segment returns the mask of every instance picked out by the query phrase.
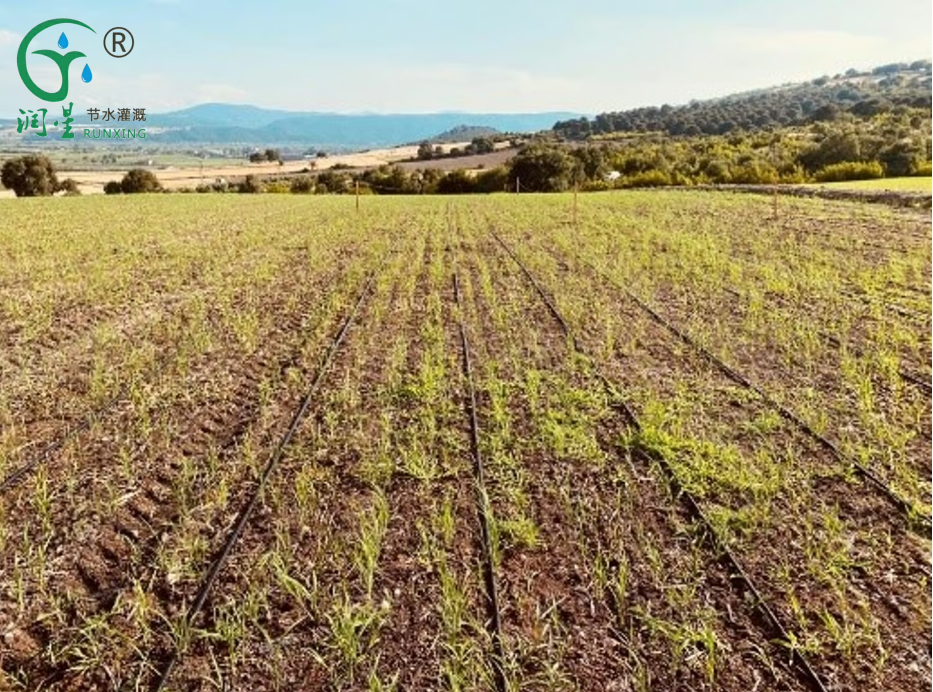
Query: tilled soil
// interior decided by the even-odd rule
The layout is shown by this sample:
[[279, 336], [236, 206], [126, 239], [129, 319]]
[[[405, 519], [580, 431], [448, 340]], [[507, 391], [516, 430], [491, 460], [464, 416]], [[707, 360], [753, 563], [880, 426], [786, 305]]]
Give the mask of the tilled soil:
[[[552, 242], [453, 202], [418, 215], [373, 216], [381, 233], [329, 242], [317, 264], [309, 263], [306, 245], [279, 256], [268, 277], [248, 284], [213, 313], [210, 282], [189, 286], [204, 293], [203, 338], [159, 374], [137, 370], [126, 395], [0, 495], [0, 689], [53, 690], [153, 689], [172, 663], [163, 689], [298, 690], [814, 690], [802, 661], [807, 660], [827, 689], [920, 689], [930, 677], [929, 542], [899, 509], [835, 455], [660, 324], [617, 288]], [[36, 347], [30, 361], [47, 379], [28, 384], [13, 401], [28, 423], [14, 433], [25, 445], [7, 470], [62, 434], [86, 413], [93, 356], [81, 325]], [[854, 400], [839, 376], [835, 352], [790, 362], [769, 344], [739, 340], [728, 348], [740, 371], [793, 408], [793, 393], [809, 385], [837, 404], [827, 410], [831, 439]], [[169, 351], [150, 324], [174, 301], [160, 296], [81, 319], [133, 323], [121, 338]], [[657, 292], [658, 309], [676, 323], [697, 324], [702, 307], [674, 288]], [[910, 467], [919, 477], [929, 473], [929, 416], [904, 447]], [[744, 303], [726, 291], [706, 317], [741, 330]], [[890, 415], [919, 405], [901, 390], [874, 399]], [[28, 395], [71, 381], [59, 411]], [[784, 640], [730, 560], [734, 559], [792, 639]], [[293, 421], [296, 430], [263, 487], [257, 482]], [[482, 482], [471, 450], [471, 390], [475, 395]], [[5, 355], [29, 381], [32, 371], [12, 345]], [[244, 507], [255, 507], [239, 534], [230, 534]], [[497, 583], [497, 611], [493, 612], [487, 575]], [[473, 376], [464, 374], [463, 327]], [[497, 227], [508, 248], [488, 232]]]

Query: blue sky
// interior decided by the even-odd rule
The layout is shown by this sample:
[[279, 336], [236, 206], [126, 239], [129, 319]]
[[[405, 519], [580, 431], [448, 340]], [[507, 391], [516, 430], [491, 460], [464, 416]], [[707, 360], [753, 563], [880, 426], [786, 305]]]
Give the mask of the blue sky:
[[[85, 51], [95, 79], [88, 85], [78, 79], [84, 60], [72, 64], [70, 95], [79, 111], [91, 105], [141, 107], [157, 112], [215, 100], [298, 110], [394, 112], [469, 111], [500, 112], [567, 110], [590, 113], [646, 105], [672, 104], [884, 63], [932, 57], [930, 0], [783, 0], [779, 2], [752, 0], [587, 0], [583, 2], [540, 0], [474, 0], [457, 4], [414, 0], [270, 0], [236, 3], [213, 0], [98, 0], [92, 3], [12, 2], [0, 6], [0, 116], [12, 117], [18, 108], [40, 105], [21, 82], [15, 68], [16, 51], [23, 35], [42, 20], [59, 17], [77, 18], [95, 28], [97, 36], [79, 28], [66, 29], [73, 50]], [[120, 60], [108, 57], [100, 45], [104, 33], [113, 26], [125, 26], [136, 36], [133, 54]], [[57, 89], [58, 71], [47, 57], [31, 56], [30, 71], [42, 87]], [[29, 49], [53, 48], [60, 32], [53, 28], [36, 39]]]

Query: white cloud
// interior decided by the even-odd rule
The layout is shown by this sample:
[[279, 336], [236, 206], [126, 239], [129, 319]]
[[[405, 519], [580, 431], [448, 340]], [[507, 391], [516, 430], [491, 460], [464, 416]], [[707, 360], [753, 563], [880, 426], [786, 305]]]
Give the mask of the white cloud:
[[506, 112], [565, 109], [567, 102], [579, 102], [593, 86], [592, 81], [585, 79], [571, 79], [543, 72], [505, 67], [491, 67], [449, 63], [429, 65], [374, 65], [370, 63], [361, 65], [345, 64], [340, 74], [324, 71], [289, 75], [290, 87], [288, 96], [284, 99], [280, 86], [252, 75], [243, 76], [251, 102], [296, 110], [320, 110], [342, 112], [410, 112], [465, 111]]
[[22, 36], [12, 31], [5, 29], [0, 29], [0, 46], [8, 46], [17, 45], [22, 40]]

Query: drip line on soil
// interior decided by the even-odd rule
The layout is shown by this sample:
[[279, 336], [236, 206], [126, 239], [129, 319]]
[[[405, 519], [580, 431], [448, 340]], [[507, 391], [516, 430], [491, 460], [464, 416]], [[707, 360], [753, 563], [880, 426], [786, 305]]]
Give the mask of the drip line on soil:
[[845, 454], [833, 443], [815, 430], [795, 413], [779, 402], [744, 375], [723, 361], [689, 335], [668, 321], [653, 308], [630, 291], [613, 280], [587, 260], [577, 256], [576, 259], [600, 276], [632, 301], [656, 322], [677, 337], [733, 381], [758, 395], [762, 401], [842, 463], [850, 465], [867, 483], [885, 496], [887, 500], [902, 512], [909, 523], [918, 525], [926, 534], [931, 530], [931, 520], [924, 516], [918, 515], [910, 503], [861, 462]]
[[[694, 495], [680, 483], [668, 460], [662, 454], [654, 454], [648, 460], [657, 462], [662, 469], [673, 492], [684, 504], [690, 515], [700, 522], [707, 538], [715, 549], [718, 555], [732, 572], [731, 577], [742, 584], [752, 598], [752, 605], [763, 617], [784, 643], [795, 641], [776, 613], [769, 605], [748, 574], [705, 515]], [[514, 251], [495, 231], [491, 230], [491, 234], [521, 270], [555, 319], [577, 353], [586, 359], [612, 399], [618, 398], [619, 388], [603, 375], [596, 361], [580, 345], [566, 321], [551, 299]], [[828, 688], [807, 658], [797, 647], [791, 647], [790, 652], [799, 673], [808, 686], [817, 692], [828, 692]], [[624, 417], [636, 432], [641, 430], [640, 423], [629, 406], [622, 403]], [[642, 453], [643, 458], [649, 456]]]
[[[371, 273], [352, 308], [334, 337], [313, 380], [294, 415], [288, 428], [280, 440], [263, 470], [249, 499], [240, 511], [234, 524], [212, 564], [195, 598], [185, 615], [185, 621], [189, 626], [202, 610], [211, 590], [257, 506], [268, 481], [280, 463], [285, 451], [311, 407], [313, 397], [318, 391], [326, 373], [337, 352], [344, 341], [349, 329], [366, 297], [371, 291], [378, 273], [378, 269]], [[161, 668], [158, 679], [152, 688], [154, 692], [160, 692], [165, 689], [170, 675], [183, 654], [179, 648], [175, 647]], [[386, 262], [384, 257], [379, 267]]]
[[457, 308], [461, 313], [458, 322], [462, 354], [462, 367], [468, 390], [466, 406], [470, 424], [470, 444], [477, 495], [477, 510], [481, 531], [481, 539], [484, 562], [483, 567], [485, 587], [489, 614], [489, 632], [492, 639], [493, 653], [492, 662], [497, 692], [506, 692], [507, 688], [504, 671], [504, 655], [502, 642], [500, 610], [491, 539], [490, 521], [491, 509], [485, 483], [483, 460], [479, 443], [479, 427], [474, 380], [467, 333], [462, 314], [463, 309], [459, 278], [456, 270], [453, 275], [453, 284]]
[[[851, 351], [859, 358], [865, 358], [865, 352], [855, 344], [849, 343], [844, 344], [838, 337], [828, 332], [820, 330], [816, 332], [820, 338], [838, 349], [846, 348]], [[930, 383], [926, 381], [919, 375], [910, 372], [899, 366], [898, 374], [901, 379], [918, 387], [929, 397], [933, 393]], [[618, 285], [611, 281], [608, 276], [598, 270], [590, 263], [577, 256], [577, 260], [587, 265], [605, 280], [611, 283], [618, 289]], [[727, 286], [722, 289], [727, 293], [738, 299], [742, 299], [742, 294], [731, 287]], [[777, 299], [775, 302], [784, 302]]]

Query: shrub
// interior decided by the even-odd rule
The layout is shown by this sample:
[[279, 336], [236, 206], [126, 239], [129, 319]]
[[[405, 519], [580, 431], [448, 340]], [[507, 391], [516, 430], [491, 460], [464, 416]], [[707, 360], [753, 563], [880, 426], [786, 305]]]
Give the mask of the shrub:
[[747, 163], [739, 165], [732, 170], [731, 178], [731, 182], [737, 184], [774, 184], [780, 181], [780, 177], [776, 169], [768, 163], [763, 163], [759, 161], [752, 161]]
[[875, 179], [884, 178], [884, 169], [878, 161], [862, 162], [853, 162], [849, 161], [828, 165], [817, 171], [813, 178], [818, 182], [833, 182], [857, 180]]
[[314, 182], [312, 178], [308, 176], [300, 176], [292, 179], [290, 186], [290, 192], [298, 194], [308, 194], [314, 192]]
[[933, 173], [933, 168], [930, 161], [920, 163], [916, 164], [910, 175], [916, 176], [925, 177], [930, 177]]
[[689, 176], [684, 173], [680, 171], [674, 170], [671, 174], [671, 184], [677, 186], [688, 186], [693, 184], [693, 180]]
[[121, 183], [117, 181], [110, 181], [105, 184], [103, 189], [104, 193], [108, 195], [121, 194], [123, 192]]
[[507, 169], [503, 167], [498, 167], [487, 170], [484, 170], [477, 175], [474, 180], [474, 188], [476, 192], [487, 193], [501, 192], [507, 190], [509, 182]]
[[240, 193], [249, 194], [253, 194], [262, 192], [262, 182], [254, 175], [247, 175], [244, 181], [237, 186], [237, 191]]
[[287, 193], [291, 192], [291, 187], [286, 181], [274, 181], [267, 184], [264, 191], [268, 193], [279, 194]]
[[542, 145], [531, 145], [521, 150], [510, 162], [509, 177], [509, 188], [514, 188], [516, 179], [518, 179], [521, 190], [537, 192], [553, 192], [566, 190], [570, 187], [576, 168], [576, 160], [565, 151], [559, 148]]
[[157, 177], [150, 171], [143, 169], [132, 169], [125, 175], [120, 184], [122, 192], [126, 194], [144, 193], [161, 191], [162, 187]]
[[67, 196], [77, 196], [81, 194], [81, 192], [76, 181], [71, 178], [67, 178], [60, 182], [57, 189], [62, 192]]
[[856, 134], [849, 132], [833, 132], [818, 144], [805, 151], [799, 158], [800, 163], [809, 171], [816, 171], [835, 164], [857, 161], [863, 158], [863, 154], [860, 140]]
[[884, 167], [885, 175], [889, 177], [898, 177], [910, 175], [922, 159], [922, 153], [919, 147], [913, 146], [909, 143], [904, 141], [900, 141], [892, 144], [879, 152], [877, 158]]
[[495, 148], [493, 140], [485, 137], [477, 137], [479, 138], [474, 138], [469, 146], [471, 153], [480, 154], [485, 154], [493, 152]]
[[424, 141], [420, 143], [416, 156], [418, 160], [431, 160], [434, 156], [434, 149], [429, 141]]
[[782, 172], [780, 178], [780, 183], [785, 184], [801, 184], [807, 182], [805, 171], [799, 166], [794, 166]]
[[11, 159], [4, 163], [0, 172], [0, 182], [8, 189], [12, 189], [17, 197], [48, 196], [53, 194], [58, 188], [58, 182], [52, 161], [45, 156], [40, 154], [32, 154]]
[[462, 194], [469, 193], [474, 191], [474, 181], [464, 170], [455, 170], [450, 172], [438, 181], [436, 189], [439, 194]]
[[352, 184], [348, 175], [330, 170], [321, 172], [317, 179], [317, 192], [322, 194], [330, 192], [341, 193], [348, 191]]
[[652, 187], [667, 186], [672, 184], [669, 174], [660, 170], [654, 169], [619, 179], [616, 186], [625, 188], [636, 187]]

